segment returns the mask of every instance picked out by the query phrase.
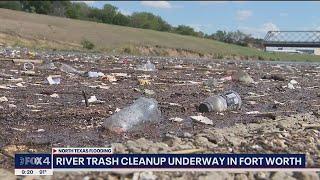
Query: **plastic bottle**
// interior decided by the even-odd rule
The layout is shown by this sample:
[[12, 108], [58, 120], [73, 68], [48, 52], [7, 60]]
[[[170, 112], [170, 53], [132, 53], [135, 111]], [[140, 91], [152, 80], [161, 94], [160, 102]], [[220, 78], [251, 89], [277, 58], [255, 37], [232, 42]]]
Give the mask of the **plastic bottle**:
[[158, 104], [156, 100], [151, 98], [146, 98], [142, 97], [138, 99], [133, 103], [133, 104], [121, 110], [104, 121], [104, 127], [112, 131], [124, 132], [129, 130], [133, 128], [135, 126], [141, 123], [149, 121], [157, 121], [160, 119], [161, 113], [159, 109], [158, 108]]
[[146, 64], [138, 65], [136, 68], [136, 70], [143, 71], [155, 71], [156, 69], [155, 65], [148, 60]]
[[233, 110], [240, 109], [242, 103], [240, 95], [237, 92], [233, 91], [229, 91], [223, 94], [216, 95], [209, 97], [202, 102], [199, 107], [199, 111], [202, 112], [212, 112], [210, 111], [220, 112], [228, 110]]

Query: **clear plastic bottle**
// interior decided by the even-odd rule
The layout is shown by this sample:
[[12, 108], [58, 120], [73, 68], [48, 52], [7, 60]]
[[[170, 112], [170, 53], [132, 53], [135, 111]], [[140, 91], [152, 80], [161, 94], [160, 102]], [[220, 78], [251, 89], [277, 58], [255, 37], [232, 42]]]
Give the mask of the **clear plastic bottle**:
[[240, 109], [242, 103], [240, 95], [237, 92], [233, 91], [229, 91], [223, 94], [216, 95], [209, 97], [202, 102], [199, 106], [199, 111], [202, 112], [209, 112], [213, 111], [218, 112], [229, 110], [233, 110]]
[[158, 104], [156, 100], [152, 98], [146, 98], [142, 97], [138, 99], [133, 103], [133, 104], [127, 107], [126, 107], [105, 120], [104, 123], [104, 127], [112, 131], [124, 132], [129, 130], [133, 128], [135, 126], [141, 123], [149, 121], [157, 121], [160, 119], [161, 113], [159, 109], [158, 108]]

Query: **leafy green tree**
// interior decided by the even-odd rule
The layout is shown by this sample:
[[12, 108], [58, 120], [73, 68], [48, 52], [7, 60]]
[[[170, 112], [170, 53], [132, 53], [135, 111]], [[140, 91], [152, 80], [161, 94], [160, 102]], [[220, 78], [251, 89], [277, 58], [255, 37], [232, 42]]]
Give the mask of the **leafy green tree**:
[[22, 6], [20, 2], [18, 1], [0, 1], [0, 8], [3, 8], [15, 10], [22, 10]]
[[90, 8], [86, 3], [80, 2], [76, 2], [78, 3], [71, 3], [71, 5], [67, 8], [66, 15], [67, 17], [75, 19], [88, 20], [89, 20], [89, 18], [88, 16], [91, 10], [91, 6]]
[[67, 15], [67, 9], [71, 6], [71, 2], [69, 1], [52, 1], [52, 10], [50, 14], [49, 15], [64, 17], [68, 16]]
[[120, 13], [118, 13], [114, 16], [113, 20], [113, 24], [117, 25], [128, 26], [130, 23], [130, 18]]
[[136, 12], [131, 15], [131, 24], [129, 24], [133, 27], [148, 29], [150, 29], [162, 31], [169, 31], [171, 28], [171, 26], [159, 16], [155, 16], [154, 14], [146, 12]]
[[114, 17], [118, 14], [118, 8], [109, 4], [105, 4], [102, 10], [101, 15], [101, 19], [103, 23], [105, 23], [112, 24], [113, 22]]
[[52, 11], [52, 5], [51, 1], [21, 1], [22, 7], [23, 10], [29, 12], [33, 12], [41, 14], [50, 14]]
[[179, 34], [186, 35], [197, 36], [197, 32], [195, 32], [193, 28], [189, 26], [183, 25], [179, 25], [179, 26], [175, 28], [174, 32], [175, 32]]

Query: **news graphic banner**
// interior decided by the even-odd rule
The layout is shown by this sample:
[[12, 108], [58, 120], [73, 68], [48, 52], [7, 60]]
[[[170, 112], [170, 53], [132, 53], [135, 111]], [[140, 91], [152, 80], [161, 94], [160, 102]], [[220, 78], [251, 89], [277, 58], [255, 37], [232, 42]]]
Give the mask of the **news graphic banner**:
[[52, 175], [54, 171], [90, 171], [92, 170], [97, 171], [132, 170], [151, 170], [163, 171], [176, 169], [179, 170], [191, 170], [230, 169], [283, 169], [281, 168], [289, 169], [306, 168], [306, 159], [305, 154], [113, 154], [112, 149], [110, 148], [53, 148], [51, 154], [15, 154], [15, 175]]

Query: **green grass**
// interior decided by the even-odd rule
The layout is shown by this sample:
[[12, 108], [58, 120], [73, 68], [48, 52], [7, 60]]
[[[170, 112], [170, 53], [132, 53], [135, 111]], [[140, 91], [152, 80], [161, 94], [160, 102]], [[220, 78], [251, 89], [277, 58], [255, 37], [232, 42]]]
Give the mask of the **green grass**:
[[[204, 55], [209, 55], [214, 58], [224, 58], [233, 59], [231, 58], [246, 59], [285, 60], [290, 61], [320, 61], [320, 56], [295, 54], [275, 53], [270, 53], [251, 48], [228, 44], [212, 40], [180, 35], [171, 33], [112, 25], [57, 17], [28, 13], [4, 9], [0, 9], [0, 33], [4, 34], [9, 34], [10, 38], [4, 38], [0, 35], [0, 42], [9, 43], [7, 39], [13, 39], [17, 42], [16, 38], [23, 39], [24, 45], [32, 44], [32, 47], [38, 48], [41, 44], [41, 48], [70, 49], [74, 49], [78, 50], [82, 48], [81, 41], [85, 39], [93, 43], [95, 47], [93, 50], [98, 51], [138, 54], [142, 53], [138, 47], [160, 47], [161, 50], [151, 52], [159, 52], [159, 55], [172, 55], [169, 49], [179, 50], [183, 50], [197, 54]], [[42, 43], [36, 43], [40, 41]]]

